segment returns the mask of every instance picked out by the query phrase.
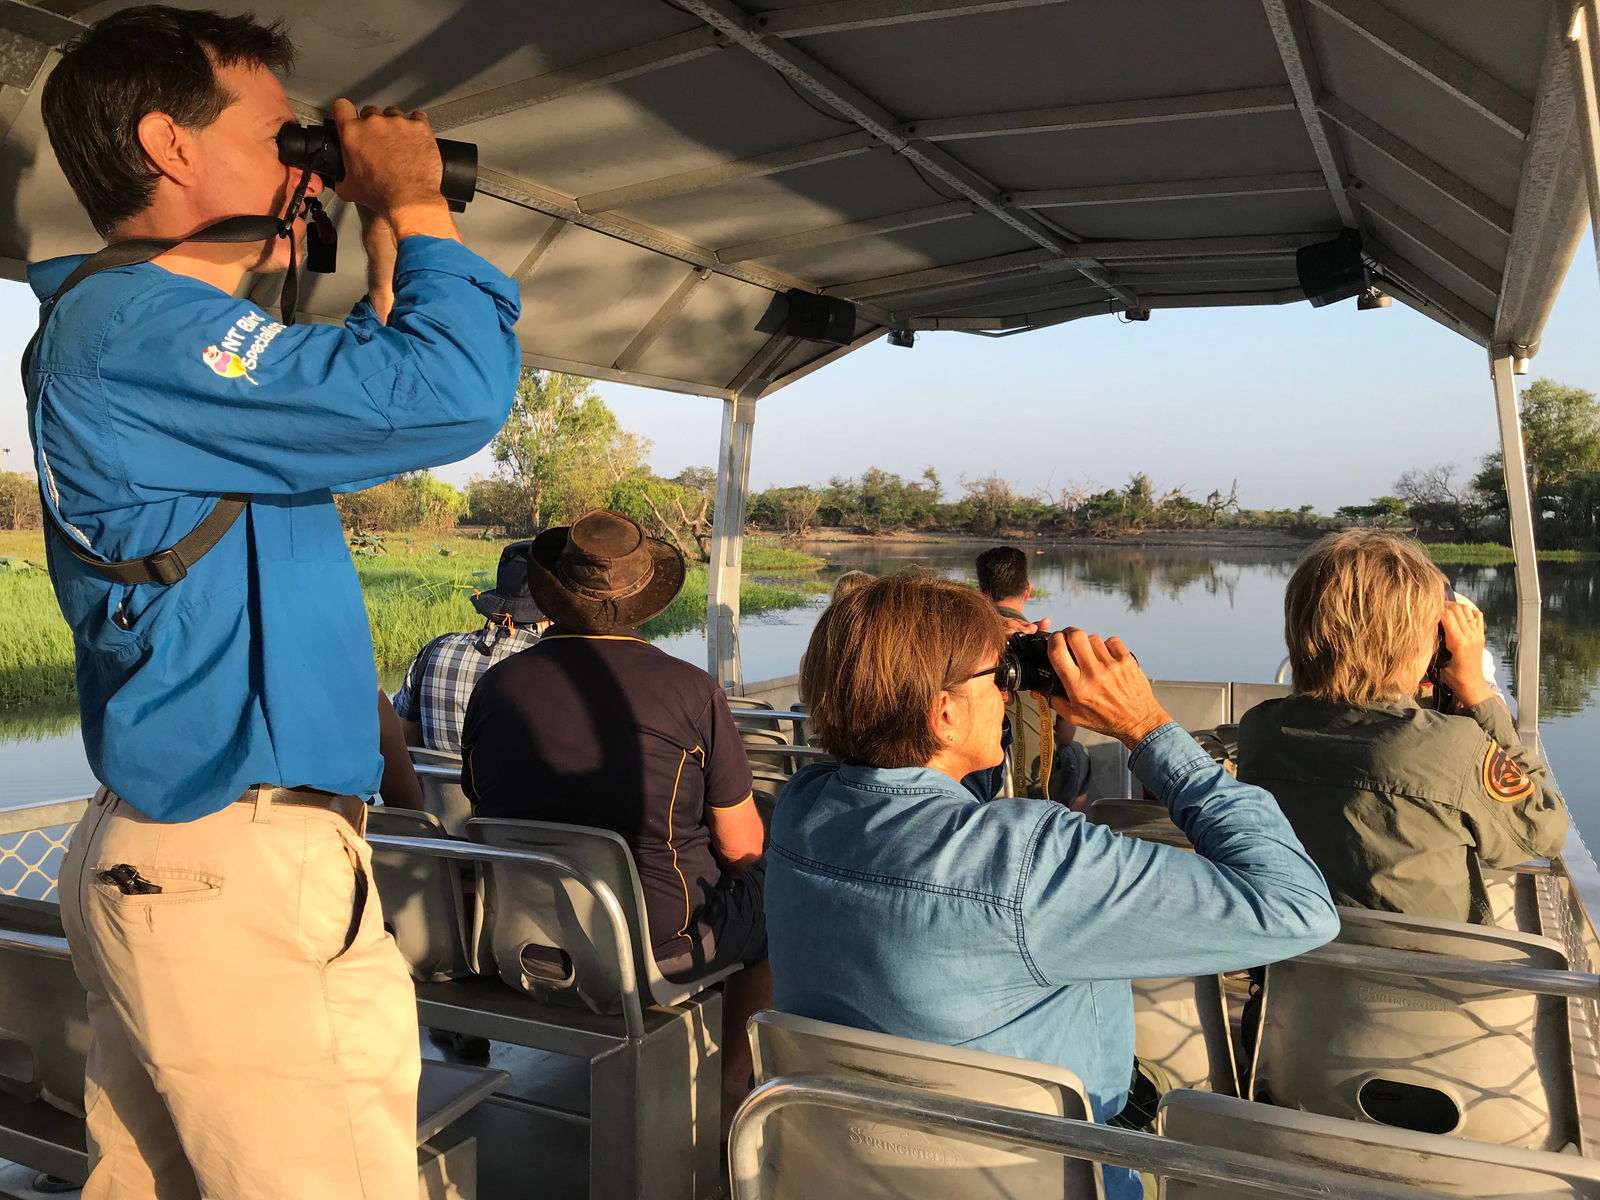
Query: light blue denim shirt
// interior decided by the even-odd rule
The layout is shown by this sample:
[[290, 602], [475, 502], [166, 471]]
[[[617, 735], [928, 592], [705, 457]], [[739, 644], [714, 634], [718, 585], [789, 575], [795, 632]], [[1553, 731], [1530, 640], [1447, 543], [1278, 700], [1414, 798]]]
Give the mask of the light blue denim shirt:
[[[1176, 723], [1147, 735], [1133, 753], [1131, 768], [1165, 802], [1197, 853], [1119, 835], [1052, 801], [1020, 799], [981, 802], [948, 775], [926, 768], [885, 769], [827, 763], [804, 767], [787, 785], [773, 820], [766, 886], [766, 916], [777, 1009], [849, 1026], [1060, 1065], [1081, 1077], [1099, 1121], [1118, 1113], [1126, 1101], [1134, 1050], [1131, 979], [1213, 973], [1249, 967], [1299, 954], [1332, 939], [1340, 926], [1325, 885], [1269, 793], [1228, 776]], [[1139, 1195], [1138, 1179], [1128, 1170], [1107, 1169], [1107, 1195], [1115, 1200]]]

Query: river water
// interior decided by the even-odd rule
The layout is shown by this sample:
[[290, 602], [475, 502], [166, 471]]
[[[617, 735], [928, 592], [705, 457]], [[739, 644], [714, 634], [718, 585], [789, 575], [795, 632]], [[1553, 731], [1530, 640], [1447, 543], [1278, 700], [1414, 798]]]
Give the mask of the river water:
[[[1271, 681], [1284, 654], [1281, 631], [1282, 592], [1293, 563], [1294, 552], [1205, 548], [1099, 548], [1074, 546], [1043, 549], [1033, 554], [1031, 572], [1038, 595], [1028, 614], [1124, 638], [1153, 677], [1165, 679]], [[1600, 717], [1600, 563], [1541, 565], [1544, 606], [1542, 729], [1547, 751], [1588, 845], [1600, 848]], [[86, 794], [93, 786], [70, 714], [12, 715], [0, 717], [0, 806]], [[743, 623], [741, 641], [744, 677], [751, 681], [793, 674], [825, 596], [799, 608], [750, 617]], [[829, 575], [853, 568], [882, 574], [914, 563], [953, 578], [971, 578], [975, 548], [969, 544], [828, 548]], [[1485, 610], [1502, 683], [1510, 695], [1507, 641], [1515, 609], [1511, 567], [1446, 566], [1460, 591]], [[662, 648], [699, 665], [706, 663], [704, 633], [689, 633], [662, 640]]]

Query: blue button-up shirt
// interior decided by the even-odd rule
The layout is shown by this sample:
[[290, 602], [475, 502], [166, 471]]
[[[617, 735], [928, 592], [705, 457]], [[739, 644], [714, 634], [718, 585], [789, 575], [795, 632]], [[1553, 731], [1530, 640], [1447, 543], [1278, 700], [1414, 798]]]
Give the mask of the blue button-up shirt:
[[[393, 309], [385, 326], [363, 300], [343, 326], [282, 326], [253, 303], [151, 263], [107, 270], [81, 284], [61, 300], [38, 345], [26, 383], [32, 439], [46, 502], [83, 546], [104, 559], [136, 558], [172, 545], [198, 526], [222, 492], [251, 493], [249, 509], [184, 579], [170, 586], [110, 584], [46, 539], [56, 595], [74, 636], [84, 741], [94, 775], [138, 809], [158, 821], [191, 820], [222, 808], [252, 784], [305, 785], [342, 793], [374, 792], [381, 773], [376, 719], [377, 683], [365, 608], [331, 493], [465, 457], [487, 443], [503, 422], [515, 389], [520, 356], [512, 328], [520, 312], [518, 289], [503, 273], [455, 241], [416, 236], [399, 245]], [[49, 297], [81, 259], [76, 256], [39, 263], [29, 273], [37, 295]]]
[[[765, 900], [776, 1007], [784, 1011], [859, 1028], [1060, 1065], [1082, 1079], [1098, 1120], [1118, 1113], [1126, 1101], [1134, 1054], [1131, 979], [1213, 973], [1252, 966], [1302, 953], [1335, 937], [1339, 925], [1326, 886], [1269, 794], [1228, 776], [1177, 724], [1151, 732], [1132, 755], [1132, 768], [1165, 802], [1197, 853], [1119, 835], [1052, 801], [1020, 799], [981, 802], [948, 775], [929, 769], [813, 764], [788, 783], [772, 824]], [[1140, 1187], [1131, 1171], [1106, 1169], [1108, 1197], [1138, 1197]]]

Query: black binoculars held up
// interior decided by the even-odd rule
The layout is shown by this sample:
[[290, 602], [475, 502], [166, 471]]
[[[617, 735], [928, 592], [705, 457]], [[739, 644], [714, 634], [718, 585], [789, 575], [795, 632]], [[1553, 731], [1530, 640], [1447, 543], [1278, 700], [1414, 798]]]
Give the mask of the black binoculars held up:
[[[309, 169], [322, 177], [327, 186], [334, 187], [345, 175], [341, 149], [335, 124], [329, 120], [320, 125], [301, 125], [291, 122], [283, 124], [277, 135], [279, 160], [286, 166]], [[477, 145], [437, 138], [443, 168], [440, 189], [452, 211], [460, 212], [475, 196], [478, 167]]]

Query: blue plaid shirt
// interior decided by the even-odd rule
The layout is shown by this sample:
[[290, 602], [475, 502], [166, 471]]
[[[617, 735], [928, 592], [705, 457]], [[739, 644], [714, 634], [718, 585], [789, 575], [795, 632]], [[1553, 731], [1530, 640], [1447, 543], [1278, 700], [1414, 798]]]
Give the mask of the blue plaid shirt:
[[426, 643], [409, 668], [404, 684], [392, 701], [396, 712], [402, 719], [422, 724], [425, 748], [461, 753], [461, 729], [470, 697], [481, 675], [492, 665], [537, 643], [539, 635], [533, 626], [509, 628], [490, 620], [481, 630], [446, 634]]

